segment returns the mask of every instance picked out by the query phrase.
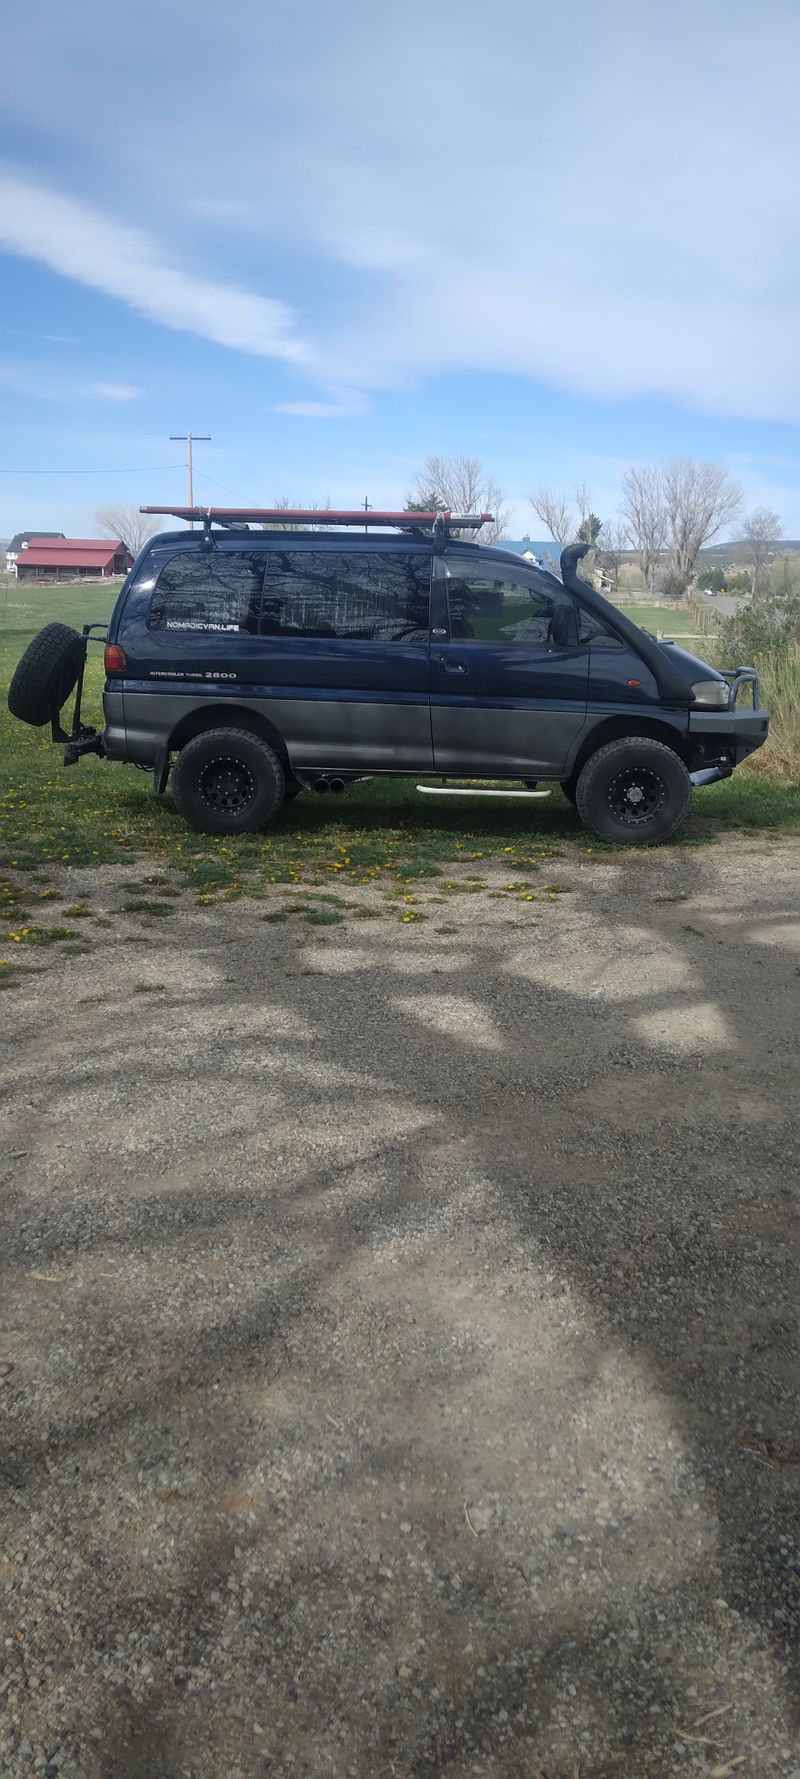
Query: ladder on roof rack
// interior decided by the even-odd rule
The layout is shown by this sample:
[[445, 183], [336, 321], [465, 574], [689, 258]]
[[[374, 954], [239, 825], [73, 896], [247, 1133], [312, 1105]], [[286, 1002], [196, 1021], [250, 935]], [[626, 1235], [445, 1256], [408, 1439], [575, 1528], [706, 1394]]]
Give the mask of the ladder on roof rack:
[[336, 510], [237, 508], [172, 506], [142, 506], [139, 511], [151, 515], [168, 516], [187, 521], [201, 521], [207, 528], [215, 524], [224, 528], [255, 523], [268, 529], [272, 525], [277, 527], [312, 525], [316, 527], [330, 526], [334, 528], [355, 527], [363, 528], [388, 527], [410, 530], [427, 529], [443, 531], [460, 530], [477, 530], [494, 519], [491, 513], [457, 515], [447, 512], [385, 512], [357, 510]]

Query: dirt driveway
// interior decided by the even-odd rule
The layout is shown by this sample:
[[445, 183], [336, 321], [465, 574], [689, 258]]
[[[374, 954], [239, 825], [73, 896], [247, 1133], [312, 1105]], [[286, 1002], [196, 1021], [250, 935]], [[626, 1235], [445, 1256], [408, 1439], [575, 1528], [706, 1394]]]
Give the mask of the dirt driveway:
[[796, 1642], [800, 1610], [797, 1258], [800, 844], [734, 842], [636, 857], [576, 855], [557, 866], [569, 895], [535, 904], [453, 895], [445, 924], [350, 919], [330, 929], [264, 923], [262, 903], [188, 909], [151, 926], [120, 912], [111, 872], [69, 874], [71, 896], [90, 889], [108, 908], [89, 955], [55, 960], [2, 999], [4, 1088], [0, 1159], [5, 1227], [0, 1288], [3, 1658], [0, 1774], [122, 1779], [225, 1779], [230, 1776], [609, 1779], [690, 1773], [798, 1779]]

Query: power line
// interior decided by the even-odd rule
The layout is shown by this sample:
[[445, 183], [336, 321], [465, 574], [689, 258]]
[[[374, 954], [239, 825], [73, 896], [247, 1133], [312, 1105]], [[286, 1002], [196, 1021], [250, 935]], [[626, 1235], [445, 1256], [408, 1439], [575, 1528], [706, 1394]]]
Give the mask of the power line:
[[116, 469], [105, 468], [96, 470], [92, 469], [0, 469], [0, 475], [40, 475], [47, 476], [70, 475], [110, 475], [153, 474], [184, 467], [180, 464], [172, 463], [165, 466], [148, 466], [133, 468], [120, 467]]
[[[217, 479], [208, 476], [206, 472], [199, 471], [195, 468], [195, 477], [210, 483], [215, 486], [232, 495], [238, 500], [240, 499], [240, 492], [229, 487], [228, 485], [220, 483]], [[255, 502], [246, 502], [255, 506]]]

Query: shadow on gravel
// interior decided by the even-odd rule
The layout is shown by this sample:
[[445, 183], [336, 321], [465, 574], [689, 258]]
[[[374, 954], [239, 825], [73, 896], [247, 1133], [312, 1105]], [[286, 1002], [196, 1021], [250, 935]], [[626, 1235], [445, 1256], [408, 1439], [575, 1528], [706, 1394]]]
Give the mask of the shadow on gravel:
[[[762, 886], [757, 909], [714, 903], [709, 862], [687, 854], [616, 867], [525, 927], [466, 926], [446, 947], [423, 926], [398, 936], [352, 929], [325, 940], [251, 928], [219, 952], [214, 927], [194, 924], [183, 940], [179, 975], [133, 1022], [123, 990], [94, 1006], [85, 1060], [66, 1075], [67, 1026], [49, 1054], [33, 1030], [20, 1058], [31, 1087], [27, 1140], [51, 1158], [54, 1180], [9, 1192], [1, 1292], [32, 1356], [11, 1393], [12, 1434], [2, 1453], [9, 1523], [6, 1578], [24, 1634], [9, 1662], [30, 1741], [74, 1744], [90, 1779], [293, 1774], [606, 1776], [678, 1773], [747, 1755], [753, 1775], [780, 1770], [800, 1613], [797, 1248], [790, 1245], [799, 1153], [790, 1086], [798, 1064], [799, 921], [785, 897]], [[73, 1171], [78, 1129], [85, 1144], [81, 1173]]]

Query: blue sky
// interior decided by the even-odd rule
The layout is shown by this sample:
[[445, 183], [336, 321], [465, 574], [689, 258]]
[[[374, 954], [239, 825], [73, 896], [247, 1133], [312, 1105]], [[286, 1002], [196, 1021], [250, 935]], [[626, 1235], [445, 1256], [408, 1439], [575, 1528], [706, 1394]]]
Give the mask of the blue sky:
[[196, 498], [210, 502], [296, 499], [398, 505], [427, 452], [476, 454], [499, 479], [512, 506], [511, 532], [541, 533], [525, 497], [532, 486], [589, 484], [598, 513], [612, 516], [625, 467], [683, 453], [729, 464], [751, 503], [775, 505], [789, 534], [800, 537], [800, 270], [796, 101], [800, 16], [795, 0], [609, 0], [602, 8], [588, 0], [498, 0], [492, 10], [440, 0], [438, 6], [237, 0], [225, 11], [202, 0], [143, 0], [134, 8], [83, 0], [77, 9], [42, 0], [4, 21], [4, 124], [0, 170], [0, 535], [39, 525], [85, 535], [101, 503], [183, 500], [185, 478], [171, 432], [212, 433], [197, 451]]

